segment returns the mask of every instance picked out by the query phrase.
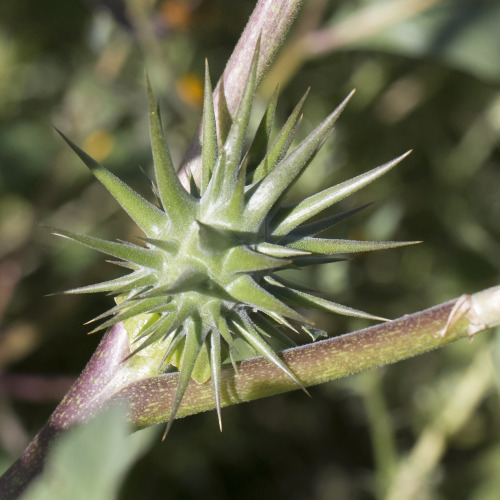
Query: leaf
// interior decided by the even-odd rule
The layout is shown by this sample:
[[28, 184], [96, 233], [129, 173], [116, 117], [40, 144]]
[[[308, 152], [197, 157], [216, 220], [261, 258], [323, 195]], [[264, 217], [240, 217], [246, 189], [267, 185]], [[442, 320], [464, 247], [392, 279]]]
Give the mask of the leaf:
[[307, 319], [275, 297], [260, 286], [248, 275], [244, 275], [234, 280], [225, 290], [235, 299], [251, 306], [278, 314], [303, 323], [310, 323]]
[[96, 177], [144, 232], [147, 236], [154, 237], [163, 232], [168, 222], [165, 214], [142, 197], [126, 184], [108, 170], [102, 166], [77, 146], [60, 131], [55, 129], [65, 141], [81, 159]]
[[374, 36], [367, 37], [348, 46], [349, 47], [402, 54], [413, 57], [423, 57], [440, 60], [450, 66], [470, 73], [478, 78], [494, 82], [500, 81], [500, 30], [500, 5], [496, 2], [464, 0], [451, 2], [440, 2], [435, 7], [394, 26], [388, 27]]
[[261, 162], [251, 174], [250, 178], [251, 182], [255, 182], [264, 178], [285, 155], [289, 149], [301, 120], [301, 110], [309, 92], [309, 88], [294, 109], [291, 114], [271, 145]]
[[279, 351], [287, 348], [296, 347], [297, 344], [286, 334], [269, 321], [265, 316], [261, 315], [256, 315], [251, 318], [256, 329], [262, 334], [268, 335], [274, 342], [273, 343], [279, 345]]
[[207, 203], [210, 205], [216, 202], [228, 201], [232, 193], [232, 189], [236, 181], [239, 169], [245, 136], [247, 129], [257, 82], [256, 77], [260, 43], [259, 38], [254, 54], [245, 87], [236, 113], [228, 135], [223, 147], [210, 182], [207, 188]]
[[184, 188], [180, 182], [170, 156], [162, 129], [161, 124], [159, 111], [155, 103], [148, 76], [146, 78], [149, 107], [150, 123], [151, 143], [156, 181], [163, 208], [170, 219], [180, 225], [186, 218], [186, 211], [193, 211], [196, 204], [195, 200]]
[[314, 341], [318, 340], [320, 338], [324, 338], [328, 337], [328, 333], [326, 331], [308, 326], [304, 325], [302, 328], [312, 339]]
[[147, 285], [151, 285], [156, 282], [156, 276], [149, 274], [144, 275], [144, 271], [135, 271], [127, 275], [111, 280], [68, 290], [62, 293], [69, 294], [91, 293], [108, 292], [113, 292], [118, 291], [123, 292], [129, 289], [135, 288]]
[[270, 137], [275, 116], [275, 112], [279, 95], [279, 90], [277, 86], [269, 101], [268, 105], [260, 123], [248, 152], [246, 156], [248, 164], [247, 171], [252, 172], [258, 166], [258, 162], [265, 156], [268, 150]]
[[85, 425], [70, 430], [57, 440], [50, 450], [42, 475], [35, 480], [22, 496], [22, 500], [109, 500], [118, 497], [120, 486], [128, 469], [148, 448], [157, 434], [155, 428], [130, 435], [130, 428], [122, 411], [117, 408], [112, 408]]
[[272, 233], [273, 236], [281, 236], [287, 234], [302, 223], [329, 207], [367, 185], [386, 173], [409, 155], [411, 151], [408, 152], [393, 160], [387, 163], [337, 185], [331, 187], [311, 196], [285, 211], [281, 216], [281, 221], [277, 221], [277, 224]]
[[193, 370], [191, 377], [192, 379], [201, 384], [206, 382], [210, 379], [211, 375], [211, 362], [208, 343], [208, 340], [205, 340], [202, 344], [195, 364]]
[[271, 283], [271, 290], [285, 299], [294, 303], [295, 305], [300, 306], [319, 309], [337, 314], [380, 321], [386, 321], [386, 319], [381, 317], [376, 316], [321, 298], [302, 291], [291, 289], [283, 285], [269, 277], [265, 280]]
[[213, 103], [212, 89], [209, 71], [208, 61], [206, 59], [205, 64], [205, 81], [204, 94], [203, 115], [202, 156], [202, 175], [200, 193], [202, 196], [208, 185], [215, 166], [218, 153], [215, 113]]
[[[339, 213], [311, 223], [297, 227], [289, 233], [292, 238], [308, 236], [313, 236], [332, 227], [340, 222], [366, 208], [372, 204], [368, 203], [359, 207]], [[279, 210], [277, 214], [279, 217]]]
[[179, 378], [175, 396], [172, 406], [168, 423], [162, 438], [164, 440], [172, 425], [189, 382], [201, 347], [201, 340], [200, 325], [191, 316], [185, 323], [186, 334], [185, 339], [185, 344], [181, 362]]
[[[244, 338], [256, 351], [274, 364], [290, 377], [306, 394], [310, 395], [303, 385], [278, 356], [274, 350], [264, 341], [257, 331], [247, 315], [241, 315], [238, 319], [233, 321], [234, 324]], [[244, 324], [244, 325], [239, 324], [240, 317]]]
[[285, 258], [291, 258], [301, 256], [309, 255], [309, 252], [304, 251], [300, 250], [291, 249], [285, 246], [277, 245], [265, 242], [256, 245], [256, 250], [261, 253], [274, 257]]
[[59, 229], [48, 227], [55, 235], [65, 237], [90, 248], [123, 260], [145, 267], [156, 269], [161, 266], [162, 262], [161, 254], [154, 250], [141, 247], [129, 243], [127, 244], [112, 242], [89, 236], [77, 234], [67, 230]]
[[219, 332], [214, 330], [210, 334], [210, 362], [211, 376], [214, 389], [214, 393], [220, 430], [222, 431], [222, 426], [220, 402], [220, 381], [221, 359], [221, 349], [220, 336]]
[[235, 247], [229, 251], [222, 265], [225, 273], [233, 273], [237, 274], [254, 272], [280, 268], [286, 266], [293, 261], [280, 258], [276, 258], [265, 254], [252, 251], [248, 246], [242, 246]]
[[276, 165], [262, 181], [248, 201], [244, 215], [245, 227], [250, 230], [258, 229], [263, 220], [275, 203], [314, 157], [331, 131], [335, 122], [354, 93], [352, 91], [347, 98], [314, 130], [296, 147]]
[[177, 240], [165, 238], [161, 239], [145, 238], [139, 238], [143, 241], [147, 243], [152, 246], [159, 248], [169, 253], [176, 253], [179, 248], [180, 244]]
[[119, 322], [133, 317], [139, 314], [154, 312], [162, 309], [172, 301], [170, 297], [161, 296], [134, 301], [131, 304], [127, 303], [122, 303], [117, 305], [113, 309], [94, 319], [93, 321], [97, 320], [104, 316], [107, 316], [119, 310], [122, 310], [118, 315], [103, 323], [89, 333], [93, 333], [109, 327]]
[[286, 244], [288, 247], [307, 251], [312, 253], [325, 254], [352, 253], [378, 250], [394, 248], [420, 243], [419, 241], [400, 242], [394, 241], [365, 241], [334, 239], [326, 239], [309, 237], [305, 237]]

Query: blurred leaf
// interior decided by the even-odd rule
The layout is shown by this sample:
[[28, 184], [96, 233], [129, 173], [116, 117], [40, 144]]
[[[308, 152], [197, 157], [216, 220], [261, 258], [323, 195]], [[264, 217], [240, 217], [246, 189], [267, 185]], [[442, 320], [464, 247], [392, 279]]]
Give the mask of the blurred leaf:
[[146, 449], [156, 434], [154, 430], [129, 435], [129, 426], [118, 409], [112, 409], [89, 423], [70, 431], [56, 443], [49, 456], [45, 472], [22, 497], [23, 500], [66, 500], [70, 498], [74, 500], [109, 500], [116, 498], [122, 479], [130, 466]]
[[371, 37], [364, 38], [352, 45], [358, 48], [366, 48], [370, 50], [381, 50], [405, 55], [438, 59], [450, 66], [468, 72], [481, 79], [492, 81], [500, 81], [500, 13], [500, 3], [484, 0], [466, 0], [457, 2], [442, 2], [434, 8], [382, 31]]

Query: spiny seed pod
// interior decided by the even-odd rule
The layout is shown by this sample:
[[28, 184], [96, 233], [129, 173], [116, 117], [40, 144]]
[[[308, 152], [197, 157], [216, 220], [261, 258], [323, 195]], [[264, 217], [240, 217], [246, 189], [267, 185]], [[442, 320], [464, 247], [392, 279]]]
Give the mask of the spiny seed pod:
[[378, 242], [320, 238], [315, 235], [357, 212], [359, 208], [308, 223], [309, 219], [378, 178], [400, 162], [408, 153], [375, 169], [327, 189], [293, 205], [282, 205], [288, 191], [322, 146], [352, 94], [297, 146], [291, 148], [306, 95], [299, 102], [283, 127], [271, 142], [270, 136], [278, 94], [272, 97], [249, 150], [245, 153], [244, 146], [256, 85], [256, 73], [259, 51], [257, 46], [242, 98], [227, 136], [219, 149], [209, 72], [206, 66], [202, 142], [202, 170], [199, 185], [191, 177], [189, 192], [179, 181], [164, 139], [159, 112], [147, 80], [150, 114], [151, 141], [159, 208], [147, 201], [62, 135], [66, 141], [144, 233], [143, 246], [125, 242], [112, 242], [59, 229], [55, 233], [112, 256], [132, 272], [120, 278], [71, 290], [66, 293], [108, 292], [117, 296], [117, 305], [95, 319], [113, 316], [94, 330], [101, 330], [145, 313], [147, 320], [135, 334], [133, 356], [144, 350], [162, 351], [159, 372], [168, 364], [179, 368], [179, 381], [166, 433], [171, 425], [191, 378], [201, 383], [212, 379], [220, 423], [220, 371], [222, 363], [242, 358], [241, 352], [263, 356], [276, 365], [300, 386], [300, 382], [276, 353], [284, 347], [295, 345], [284, 333], [289, 330], [306, 332], [314, 339], [326, 333], [315, 328], [295, 307], [315, 308], [345, 315], [378, 320], [384, 319], [312, 295], [279, 276], [279, 270], [337, 261], [340, 254], [400, 247], [408, 242]]

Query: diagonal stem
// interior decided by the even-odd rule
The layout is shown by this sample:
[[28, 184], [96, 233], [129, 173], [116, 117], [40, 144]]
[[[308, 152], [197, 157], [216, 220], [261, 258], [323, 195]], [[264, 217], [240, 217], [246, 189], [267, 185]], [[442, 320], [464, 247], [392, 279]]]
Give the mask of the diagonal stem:
[[[469, 337], [478, 332], [500, 324], [500, 285], [470, 296], [464, 295], [452, 301], [385, 323], [352, 333], [283, 351], [282, 357], [290, 369], [305, 386], [311, 386], [409, 358], [445, 345], [461, 338]], [[297, 385], [282, 371], [264, 358], [254, 358], [241, 362], [237, 375], [232, 367], [226, 366], [221, 373], [220, 395], [221, 407], [257, 399], [297, 389]], [[167, 374], [146, 379], [130, 385], [114, 395], [111, 400], [134, 405], [129, 417], [138, 429], [168, 420], [177, 384], [178, 374]], [[214, 409], [215, 403], [212, 385], [208, 383], [200, 385], [191, 381], [176, 417], [181, 417]]]

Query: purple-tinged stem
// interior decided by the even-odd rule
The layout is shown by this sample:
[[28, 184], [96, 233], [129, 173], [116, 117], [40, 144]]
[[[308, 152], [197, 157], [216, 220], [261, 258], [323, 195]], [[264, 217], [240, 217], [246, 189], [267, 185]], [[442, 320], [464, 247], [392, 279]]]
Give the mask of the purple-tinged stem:
[[25, 489], [42, 471], [47, 454], [55, 440], [61, 433], [87, 420], [92, 413], [104, 405], [103, 396], [106, 392], [105, 388], [113, 379], [120, 367], [122, 361], [129, 353], [129, 338], [123, 326], [120, 322], [109, 330], [104, 337], [83, 372], [60, 403], [47, 422], [20, 457], [5, 473], [0, 479], [0, 499], [5, 500], [17, 499]]
[[[449, 302], [385, 323], [351, 333], [283, 351], [282, 357], [304, 386], [311, 386], [403, 360], [442, 346], [500, 324], [500, 286], [469, 296], [465, 295]], [[298, 389], [297, 385], [281, 370], [264, 358], [260, 357], [242, 361], [237, 374], [231, 366], [226, 366], [221, 372], [221, 406], [236, 404]], [[172, 373], [142, 380], [128, 386], [114, 396], [111, 400], [129, 404], [133, 409], [130, 414], [131, 421], [138, 429], [168, 420], [177, 385], [178, 374]], [[176, 418], [215, 409], [215, 401], [211, 382], [199, 385], [193, 381], [189, 384]]]

